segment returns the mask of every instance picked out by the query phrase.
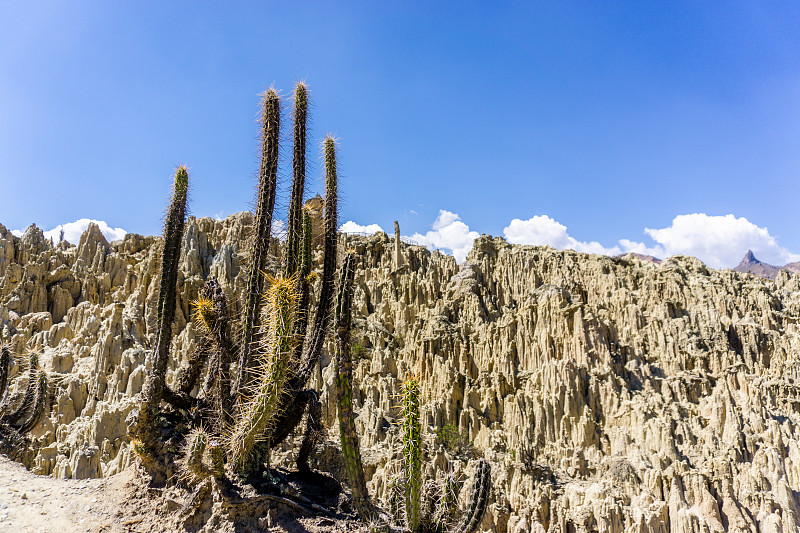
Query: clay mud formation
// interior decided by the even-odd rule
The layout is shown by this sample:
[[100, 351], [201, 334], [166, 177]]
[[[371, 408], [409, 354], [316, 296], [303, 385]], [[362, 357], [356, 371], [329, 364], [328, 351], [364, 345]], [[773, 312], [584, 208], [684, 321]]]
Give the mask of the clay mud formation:
[[[401, 441], [400, 394], [405, 379], [413, 374], [420, 384], [420, 416], [424, 436], [423, 479], [433, 479], [450, 469], [461, 479], [469, 479], [478, 456], [490, 461], [492, 481], [488, 507], [479, 530], [504, 532], [796, 532], [800, 526], [800, 336], [800, 277], [781, 271], [774, 281], [736, 272], [712, 270], [691, 257], [674, 257], [657, 264], [633, 257], [613, 258], [511, 244], [483, 235], [461, 266], [450, 256], [401, 243], [380, 232], [372, 237], [340, 235], [340, 249], [353, 248], [360, 259], [353, 298], [353, 402], [368, 491], [378, 501], [390, 501]], [[18, 238], [0, 225], [0, 333], [14, 355], [11, 389], [21, 387], [26, 352], [35, 349], [51, 383], [49, 410], [29, 435], [32, 450], [20, 459], [35, 473], [77, 479], [109, 477], [136, 462], [124, 421], [140, 400], [146, 355], [154, 346], [161, 238], [128, 234], [123, 241], [109, 243], [93, 224], [75, 245], [49, 242], [34, 225]], [[216, 279], [232, 303], [242, 293], [253, 215], [241, 212], [222, 221], [190, 217], [183, 235], [174, 336], [167, 381], [170, 385], [201, 337], [191, 322], [191, 303], [206, 280]], [[320, 394], [327, 435], [312, 456], [312, 468], [342, 476], [331, 346], [327, 344], [311, 382]], [[272, 458], [275, 465], [291, 467], [300, 434]], [[272, 241], [273, 267], [279, 269], [283, 243]], [[321, 269], [321, 254], [317, 249], [315, 268]]]

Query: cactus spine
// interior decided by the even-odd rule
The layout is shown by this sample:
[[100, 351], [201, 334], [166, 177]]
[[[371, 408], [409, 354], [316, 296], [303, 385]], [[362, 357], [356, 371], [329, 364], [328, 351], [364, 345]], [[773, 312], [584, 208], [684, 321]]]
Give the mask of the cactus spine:
[[0, 400], [2, 400], [8, 385], [10, 369], [11, 359], [10, 351], [7, 345], [3, 344], [0, 347]]
[[38, 358], [38, 354], [32, 352], [29, 356], [29, 360], [28, 373], [25, 390], [21, 400], [16, 407], [3, 417], [3, 421], [18, 430], [21, 423], [30, 409], [35, 406], [37, 390]]
[[262, 117], [262, 155], [259, 176], [259, 181], [255, 219], [255, 234], [253, 243], [243, 318], [241, 348], [238, 363], [238, 372], [234, 389], [238, 390], [249, 385], [251, 374], [251, 356], [255, 334], [259, 326], [259, 305], [264, 286], [265, 270], [271, 233], [273, 212], [276, 194], [280, 117], [280, 99], [276, 90], [271, 88], [264, 94]]
[[35, 382], [35, 394], [30, 413], [23, 423], [18, 427], [18, 431], [23, 434], [32, 430], [39, 422], [42, 418], [47, 408], [48, 394], [48, 382], [47, 375], [44, 371], [40, 371]]
[[299, 270], [299, 261], [301, 253], [303, 225], [302, 208], [306, 169], [306, 133], [308, 100], [307, 95], [307, 86], [301, 82], [296, 85], [294, 96], [294, 132], [293, 155], [293, 182], [288, 217], [288, 228], [286, 262], [286, 270], [288, 276]]
[[330, 135], [325, 138], [323, 146], [326, 174], [325, 217], [324, 221], [323, 268], [319, 298], [313, 327], [309, 334], [302, 352], [302, 357], [292, 374], [287, 386], [289, 393], [282, 405], [282, 415], [277, 425], [278, 429], [272, 436], [269, 446], [275, 446], [282, 442], [300, 422], [309, 397], [305, 388], [320, 356], [330, 320], [330, 312], [334, 291], [334, 279], [336, 271], [338, 234], [336, 145], [334, 139]]
[[467, 508], [460, 523], [453, 531], [457, 533], [471, 533], [475, 531], [483, 517], [488, 503], [489, 492], [491, 484], [490, 473], [491, 469], [489, 463], [485, 459], [481, 459], [476, 466], [471, 495], [467, 503]]
[[166, 387], [165, 378], [172, 332], [172, 323], [174, 319], [176, 306], [176, 295], [179, 259], [186, 214], [186, 204], [188, 189], [188, 174], [185, 166], [180, 165], [175, 173], [172, 198], [165, 223], [158, 305], [157, 310], [159, 329], [157, 335], [157, 343], [151, 359], [151, 369], [147, 375], [144, 390], [144, 396], [134, 432], [141, 440], [144, 447], [149, 450], [154, 450], [157, 426], [154, 422]]
[[185, 479], [191, 483], [196, 483], [210, 477], [221, 478], [224, 474], [224, 458], [222, 449], [218, 441], [214, 440], [203, 428], [197, 428], [187, 436], [184, 454], [179, 466]]
[[419, 405], [419, 387], [415, 379], [410, 378], [403, 384], [403, 466], [405, 483], [406, 503], [406, 518], [408, 528], [415, 533], [419, 531], [421, 520], [421, 499], [422, 485], [421, 466], [422, 450]]
[[288, 278], [268, 278], [270, 286], [267, 292], [268, 312], [267, 317], [268, 337], [262, 341], [266, 346], [266, 356], [259, 369], [260, 383], [253, 397], [241, 407], [239, 417], [230, 440], [231, 457], [234, 468], [238, 473], [245, 475], [256, 473], [266, 458], [255, 447], [260, 442], [268, 442], [274, 428], [280, 403], [283, 399], [288, 372], [295, 342], [293, 331], [296, 302], [296, 277]]
[[349, 251], [345, 256], [340, 275], [339, 290], [336, 307], [335, 340], [335, 354], [338, 414], [342, 449], [347, 474], [353, 495], [353, 502], [360, 517], [368, 521], [372, 518], [373, 512], [366, 486], [353, 413], [352, 396], [352, 367], [350, 334], [351, 326], [351, 310], [353, 290], [354, 266], [354, 253]]

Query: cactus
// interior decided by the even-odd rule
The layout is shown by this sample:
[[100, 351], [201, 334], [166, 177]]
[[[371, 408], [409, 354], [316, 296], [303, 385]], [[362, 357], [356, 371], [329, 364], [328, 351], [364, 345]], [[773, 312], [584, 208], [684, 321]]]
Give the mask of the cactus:
[[3, 344], [0, 347], [0, 400], [2, 400], [8, 385], [11, 361], [11, 356], [10, 351], [7, 345]]
[[30, 409], [35, 406], [37, 392], [38, 388], [37, 384], [38, 366], [38, 354], [32, 352], [29, 356], [28, 374], [27, 378], [26, 387], [23, 395], [12, 409], [3, 416], [2, 421], [12, 427], [19, 429], [21, 423]]
[[172, 334], [172, 323], [174, 319], [176, 306], [176, 295], [179, 259], [186, 214], [186, 204], [188, 189], [188, 175], [186, 167], [182, 165], [177, 168], [174, 179], [172, 199], [168, 209], [164, 232], [159, 297], [157, 306], [158, 330], [156, 347], [151, 356], [151, 365], [145, 381], [143, 399], [132, 432], [142, 442], [142, 446], [152, 452], [156, 448], [157, 428], [155, 421], [166, 388], [165, 377]]
[[[211, 352], [207, 377], [203, 389], [203, 396], [209, 404], [213, 419], [212, 426], [218, 433], [222, 433], [230, 421], [233, 399], [231, 395], [230, 372], [231, 354], [234, 350], [231, 339], [226, 297], [219, 283], [214, 280], [209, 280], [202, 287], [198, 298], [192, 302], [194, 320], [203, 335], [201, 342], [206, 353]], [[181, 375], [181, 390], [188, 392], [193, 386], [195, 380], [189, 380], [189, 370]], [[196, 371], [198, 375], [202, 364], [197, 357], [198, 362], [191, 358], [189, 368], [195, 373], [192, 364], [197, 364]], [[185, 383], [182, 379], [187, 375]]]
[[[423, 484], [421, 471], [422, 459], [422, 438], [420, 424], [419, 384], [411, 377], [403, 383], [402, 432], [402, 465], [405, 502], [405, 525], [412, 533], [473, 533], [479, 524], [486, 510], [491, 484], [489, 463], [482, 458], [476, 465], [472, 493], [457, 525], [450, 527], [459, 516], [457, 501], [459, 492], [458, 483], [453, 473], [446, 474], [440, 486], [431, 479]], [[396, 493], [390, 485], [388, 503], [390, 511], [397, 521], [397, 512]]]
[[455, 474], [451, 472], [445, 475], [441, 489], [441, 494], [435, 509], [433, 519], [433, 524], [448, 524], [453, 522], [456, 517], [458, 506], [458, 499], [459, 489], [457, 480]]
[[178, 464], [184, 480], [190, 484], [196, 484], [209, 477], [220, 478], [224, 475], [224, 453], [219, 443], [203, 428], [196, 428], [187, 437], [182, 459]]
[[456, 533], [473, 533], [480, 523], [486, 510], [491, 485], [490, 472], [490, 465], [485, 459], [481, 459], [476, 466], [471, 495], [467, 503], [467, 508], [460, 523], [453, 531]]
[[48, 394], [48, 382], [47, 375], [44, 371], [40, 371], [35, 382], [35, 394], [28, 417], [21, 423], [17, 429], [22, 434], [29, 433], [39, 422], [42, 418], [47, 408]]
[[406, 486], [405, 490], [406, 500], [406, 518], [409, 529], [415, 533], [420, 530], [421, 516], [421, 496], [422, 484], [421, 467], [422, 449], [419, 405], [419, 388], [415, 379], [409, 377], [403, 386], [403, 467]]
[[254, 346], [255, 335], [260, 322], [259, 305], [264, 286], [266, 261], [268, 254], [276, 192], [279, 140], [280, 112], [280, 99], [276, 90], [271, 88], [264, 94], [262, 117], [262, 152], [255, 218], [255, 232], [252, 249], [242, 327], [242, 339], [238, 365], [238, 371], [234, 391], [249, 387], [251, 375], [251, 356]]
[[[309, 395], [305, 389], [312, 372], [318, 362], [330, 320], [330, 311], [334, 290], [334, 279], [336, 270], [338, 234], [337, 195], [338, 183], [336, 161], [336, 141], [329, 135], [325, 140], [323, 145], [326, 173], [326, 190], [323, 251], [324, 251], [323, 268], [319, 298], [313, 327], [307, 335], [301, 358], [297, 363], [287, 384], [287, 394], [281, 408], [281, 415], [277, 425], [277, 431], [270, 437], [269, 446], [273, 447], [281, 443], [299, 423], [306, 408]], [[301, 310], [298, 314], [302, 316], [305, 312]]]
[[306, 165], [306, 133], [308, 100], [307, 95], [307, 87], [304, 82], [299, 82], [296, 86], [294, 94], [295, 103], [294, 110], [293, 178], [293, 183], [289, 208], [286, 260], [286, 276], [294, 274], [300, 267], [300, 257], [302, 248], [303, 226], [302, 206], [304, 192]]
[[287, 278], [268, 278], [270, 286], [267, 292], [267, 306], [266, 321], [268, 328], [267, 338], [262, 341], [266, 355], [259, 368], [260, 382], [252, 397], [241, 405], [239, 416], [229, 440], [229, 448], [232, 462], [236, 471], [245, 476], [258, 472], [263, 461], [268, 459], [268, 454], [255, 448], [258, 442], [268, 442], [275, 427], [281, 402], [285, 393], [285, 386], [296, 340], [293, 335], [293, 326], [296, 308], [296, 277]]
[[352, 369], [350, 333], [351, 327], [351, 312], [355, 255], [349, 250], [345, 256], [340, 275], [339, 290], [336, 307], [335, 336], [336, 351], [335, 364], [337, 391], [337, 399], [341, 442], [347, 476], [353, 493], [353, 502], [360, 517], [368, 522], [374, 515], [367, 490], [354, 420], [352, 400]]

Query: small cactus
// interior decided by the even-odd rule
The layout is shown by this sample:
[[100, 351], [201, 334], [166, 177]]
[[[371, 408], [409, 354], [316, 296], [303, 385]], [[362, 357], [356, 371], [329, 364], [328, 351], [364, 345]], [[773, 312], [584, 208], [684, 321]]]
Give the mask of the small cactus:
[[210, 477], [221, 478], [224, 474], [224, 453], [218, 442], [202, 428], [197, 428], [187, 436], [182, 458], [179, 464], [184, 480], [190, 484], [196, 484]]
[[28, 417], [21, 423], [17, 429], [22, 434], [28, 433], [39, 423], [47, 409], [48, 395], [48, 381], [46, 372], [40, 371], [36, 380], [36, 390], [33, 402]]
[[11, 354], [7, 345], [3, 344], [0, 347], [0, 400], [2, 400], [8, 385], [11, 363]]
[[409, 377], [403, 385], [403, 464], [406, 500], [406, 518], [408, 528], [413, 532], [418, 532], [420, 528], [421, 516], [422, 476], [421, 471], [422, 445], [420, 419], [419, 387], [415, 379]]
[[461, 521], [458, 526], [454, 529], [454, 533], [473, 533], [480, 523], [486, 510], [491, 486], [490, 472], [491, 470], [489, 463], [484, 459], [480, 459], [476, 466], [473, 481], [472, 491]]

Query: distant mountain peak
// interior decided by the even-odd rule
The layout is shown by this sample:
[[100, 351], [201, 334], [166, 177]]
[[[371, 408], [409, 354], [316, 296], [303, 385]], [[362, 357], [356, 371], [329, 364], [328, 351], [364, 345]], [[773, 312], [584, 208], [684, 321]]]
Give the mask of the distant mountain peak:
[[763, 278], [774, 279], [777, 275], [781, 268], [763, 262], [757, 259], [752, 251], [748, 249], [743, 258], [737, 266], [733, 270], [738, 272], [749, 273]]

